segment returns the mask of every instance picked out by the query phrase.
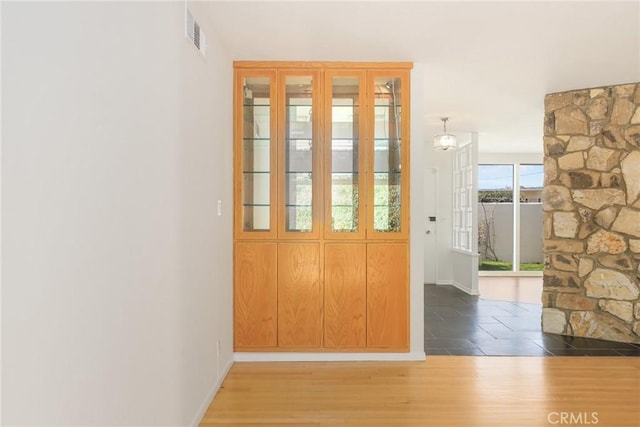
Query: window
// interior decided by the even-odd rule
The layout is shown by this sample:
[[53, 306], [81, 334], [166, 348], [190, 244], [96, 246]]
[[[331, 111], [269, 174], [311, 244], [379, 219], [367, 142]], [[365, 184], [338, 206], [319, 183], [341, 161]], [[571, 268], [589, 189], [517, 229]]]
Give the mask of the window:
[[473, 252], [473, 209], [472, 205], [473, 201], [473, 159], [472, 144], [462, 146], [455, 152], [454, 163], [453, 226], [454, 231], [453, 242], [453, 247], [458, 250], [469, 252]]
[[478, 242], [481, 271], [539, 271], [543, 269], [542, 232], [542, 213], [541, 196], [543, 184], [543, 167], [539, 164], [481, 164], [478, 169]]
[[520, 194], [519, 199], [519, 250], [517, 250], [519, 271], [539, 271], [543, 269], [544, 261], [543, 249], [542, 210], [542, 192], [544, 177], [543, 165], [537, 164], [519, 165], [519, 190]]

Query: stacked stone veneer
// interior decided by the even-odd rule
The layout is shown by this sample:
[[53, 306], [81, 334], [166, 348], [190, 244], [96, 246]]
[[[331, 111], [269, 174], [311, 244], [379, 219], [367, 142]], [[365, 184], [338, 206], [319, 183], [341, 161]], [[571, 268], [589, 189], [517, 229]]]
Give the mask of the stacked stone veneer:
[[544, 272], [542, 325], [545, 332], [627, 342], [640, 342], [640, 83], [548, 94], [545, 98], [544, 140], [545, 162], [545, 187], [543, 192], [545, 268]]

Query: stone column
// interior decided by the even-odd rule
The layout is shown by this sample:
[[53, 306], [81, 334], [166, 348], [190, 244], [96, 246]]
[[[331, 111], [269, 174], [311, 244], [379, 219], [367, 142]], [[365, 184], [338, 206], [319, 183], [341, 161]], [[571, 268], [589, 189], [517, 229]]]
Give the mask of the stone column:
[[640, 342], [640, 83], [548, 94], [545, 98], [544, 139], [545, 167], [545, 187], [543, 193], [545, 266], [542, 302], [543, 306], [542, 326], [545, 332], [625, 342]]

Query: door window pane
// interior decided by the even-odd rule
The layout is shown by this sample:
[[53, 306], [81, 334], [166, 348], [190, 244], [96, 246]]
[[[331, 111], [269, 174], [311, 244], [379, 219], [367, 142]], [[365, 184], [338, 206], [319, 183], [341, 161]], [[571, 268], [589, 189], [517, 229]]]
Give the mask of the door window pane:
[[473, 254], [474, 247], [473, 242], [473, 206], [476, 202], [473, 190], [474, 186], [473, 165], [473, 146], [470, 144], [459, 147], [454, 154], [454, 177], [453, 200], [453, 248]]
[[513, 227], [514, 222], [513, 194], [514, 170], [513, 165], [478, 165], [478, 247], [480, 255], [480, 270], [513, 271], [513, 242], [514, 238]]

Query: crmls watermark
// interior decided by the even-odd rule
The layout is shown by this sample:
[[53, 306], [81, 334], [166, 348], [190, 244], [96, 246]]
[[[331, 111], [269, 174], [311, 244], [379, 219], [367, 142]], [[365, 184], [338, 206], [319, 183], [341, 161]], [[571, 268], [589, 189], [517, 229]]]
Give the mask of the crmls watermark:
[[599, 421], [597, 412], [567, 412], [563, 411], [561, 412], [550, 412], [547, 416], [548, 423], [554, 425], [596, 425]]

